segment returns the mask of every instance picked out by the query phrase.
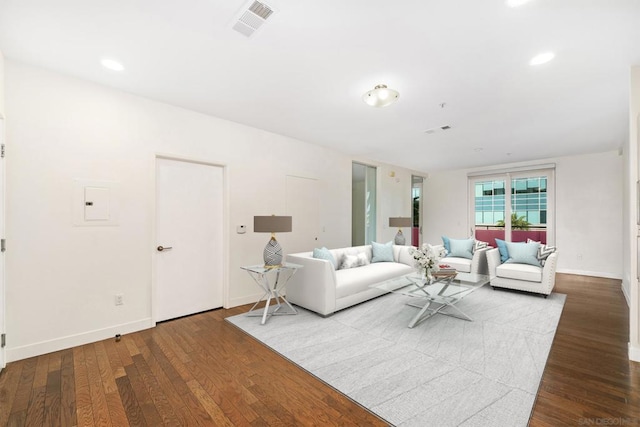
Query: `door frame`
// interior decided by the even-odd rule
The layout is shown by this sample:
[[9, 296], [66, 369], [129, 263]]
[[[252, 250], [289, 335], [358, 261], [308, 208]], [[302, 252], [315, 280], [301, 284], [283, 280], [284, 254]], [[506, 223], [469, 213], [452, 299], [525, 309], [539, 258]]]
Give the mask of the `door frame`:
[[[0, 334], [5, 334], [7, 329], [6, 316], [6, 273], [5, 253], [1, 251], [0, 256]], [[6, 161], [4, 155], [0, 160], [0, 238], [6, 238], [6, 224], [5, 205], [6, 183]], [[5, 128], [5, 121], [4, 116], [0, 113], [0, 143], [6, 147]], [[0, 347], [0, 373], [6, 365], [6, 347]]]
[[157, 236], [157, 223], [156, 219], [157, 211], [157, 201], [156, 197], [157, 193], [157, 160], [160, 159], [185, 162], [222, 168], [223, 176], [223, 205], [222, 209], [223, 213], [223, 239], [222, 243], [223, 253], [222, 265], [223, 269], [222, 275], [223, 279], [223, 308], [229, 308], [229, 198], [229, 190], [228, 167], [225, 163], [193, 157], [162, 153], [155, 153], [151, 159], [151, 176], [150, 176], [152, 192], [151, 197], [152, 208], [151, 209], [151, 241], [149, 247], [151, 262], [151, 312], [152, 326], [156, 325], [158, 301], [157, 264], [158, 251], [156, 250]]

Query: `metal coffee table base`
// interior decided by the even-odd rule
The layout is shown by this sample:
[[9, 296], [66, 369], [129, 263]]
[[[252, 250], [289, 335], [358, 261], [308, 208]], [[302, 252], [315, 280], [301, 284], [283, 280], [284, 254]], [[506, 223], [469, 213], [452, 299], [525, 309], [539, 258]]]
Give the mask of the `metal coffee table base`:
[[[412, 328], [420, 323], [436, 314], [441, 314], [469, 321], [473, 321], [473, 319], [467, 315], [453, 304], [441, 304], [431, 301], [427, 301], [423, 304], [413, 303], [407, 303], [407, 305], [421, 309], [412, 319], [407, 327]], [[442, 310], [448, 307], [454, 309], [458, 313], [453, 313], [443, 312]], [[439, 306], [435, 308], [431, 308], [433, 304]]]

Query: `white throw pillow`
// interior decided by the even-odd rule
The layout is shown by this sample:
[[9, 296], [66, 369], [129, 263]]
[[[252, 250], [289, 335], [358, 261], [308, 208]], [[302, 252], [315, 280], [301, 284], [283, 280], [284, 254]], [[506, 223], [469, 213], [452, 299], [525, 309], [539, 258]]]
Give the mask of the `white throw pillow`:
[[348, 269], [362, 266], [366, 265], [370, 263], [366, 253], [362, 252], [354, 254], [344, 254], [342, 258], [340, 264], [339, 269]]

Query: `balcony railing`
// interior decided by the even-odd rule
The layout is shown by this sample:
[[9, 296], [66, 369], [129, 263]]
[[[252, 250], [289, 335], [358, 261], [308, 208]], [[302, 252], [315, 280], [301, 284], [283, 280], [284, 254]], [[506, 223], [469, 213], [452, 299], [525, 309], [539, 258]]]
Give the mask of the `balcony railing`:
[[[529, 239], [546, 244], [547, 229], [545, 225], [531, 225], [528, 230], [511, 230], [511, 242], [525, 242]], [[475, 239], [487, 242], [492, 246], [496, 247], [495, 238], [505, 240], [505, 229], [502, 227], [491, 225], [476, 224], [475, 229]]]

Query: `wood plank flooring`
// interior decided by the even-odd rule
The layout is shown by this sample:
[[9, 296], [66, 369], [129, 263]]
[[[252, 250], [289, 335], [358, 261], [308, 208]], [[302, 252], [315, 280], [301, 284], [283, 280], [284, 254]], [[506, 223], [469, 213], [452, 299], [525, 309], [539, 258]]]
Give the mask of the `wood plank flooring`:
[[[221, 309], [159, 324], [156, 328], [124, 336], [120, 342], [111, 339], [8, 364], [0, 376], [0, 426], [164, 426], [386, 426], [385, 422], [226, 322], [224, 317], [248, 311], [249, 305], [226, 310]], [[620, 289], [620, 281], [559, 274], [555, 291], [569, 295], [564, 310], [543, 377], [530, 422], [531, 426], [590, 425], [640, 425], [640, 364], [627, 361], [628, 308]]]

